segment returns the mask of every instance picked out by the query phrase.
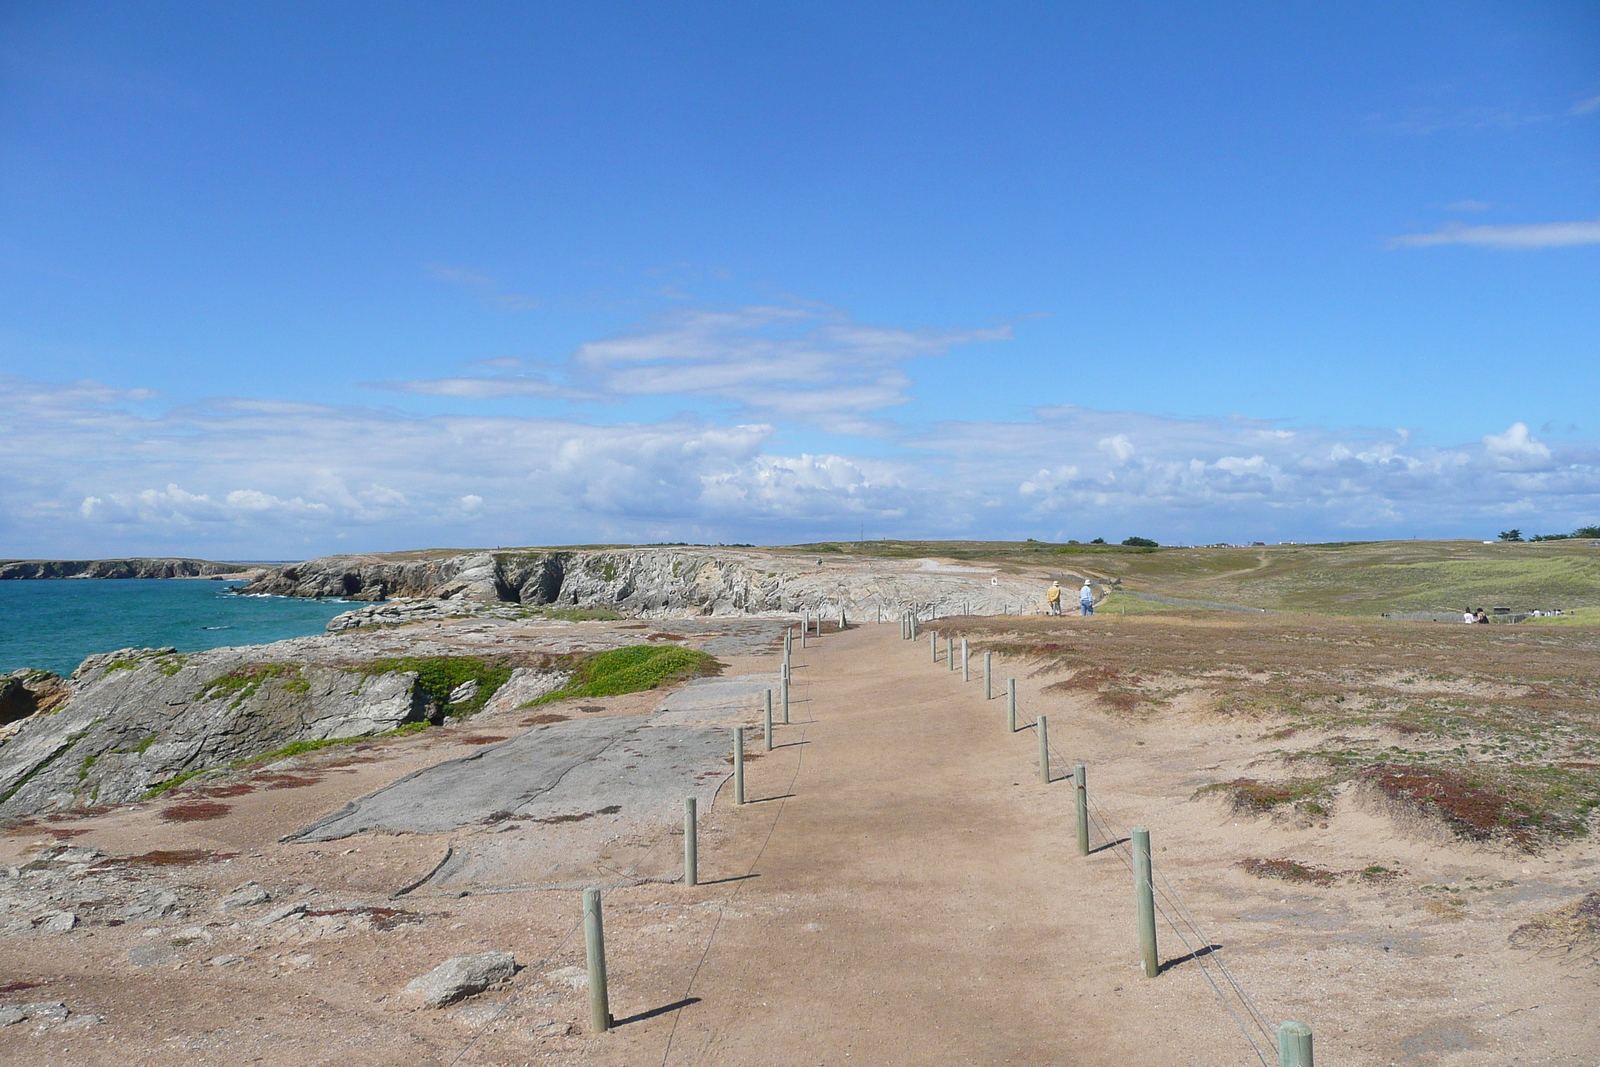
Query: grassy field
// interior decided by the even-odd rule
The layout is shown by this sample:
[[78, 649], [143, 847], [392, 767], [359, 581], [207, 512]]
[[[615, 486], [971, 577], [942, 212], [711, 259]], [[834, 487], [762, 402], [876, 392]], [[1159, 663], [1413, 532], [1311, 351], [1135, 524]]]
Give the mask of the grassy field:
[[994, 562], [1007, 569], [1120, 578], [1125, 589], [1175, 597], [1298, 613], [1377, 616], [1385, 613], [1458, 612], [1465, 608], [1504, 606], [1517, 610], [1600, 607], [1600, 549], [1583, 540], [1485, 545], [1476, 541], [1426, 541], [1418, 540], [1229, 548], [1132, 549], [1119, 546], [1059, 545], [1039, 542], [915, 541], [812, 544], [787, 550], [812, 554], [833, 553], [875, 558], [937, 557]]
[[[895, 541], [825, 542], [760, 549], [780, 555], [899, 560], [929, 557], [992, 563], [1009, 572], [1047, 576], [1090, 575], [1107, 580], [1120, 579], [1127, 590], [1285, 612], [1374, 617], [1385, 613], [1458, 612], [1465, 608], [1505, 606], [1515, 610], [1600, 608], [1600, 547], [1576, 540], [1486, 545], [1477, 541], [1421, 541], [1353, 542], [1237, 548], [1133, 548], [1116, 545], [1067, 545], [1033, 541]], [[457, 551], [439, 550], [379, 554], [391, 560], [430, 558]], [[621, 546], [563, 546], [567, 551]], [[715, 552], [714, 546], [689, 546]], [[550, 551], [530, 547], [519, 552]]]
[[1030, 659], [1035, 675], [1054, 679], [1046, 690], [1084, 695], [1108, 715], [1138, 720], [1178, 715], [1227, 720], [1257, 750], [1249, 777], [1221, 779], [1196, 794], [1221, 794], [1242, 812], [1318, 819], [1364, 795], [1377, 795], [1440, 822], [1457, 836], [1534, 852], [1558, 840], [1587, 834], [1600, 800], [1600, 627], [1466, 626], [1276, 615], [1184, 612], [1074, 619], [1001, 617], [939, 620], [939, 635], [974, 638], [977, 648]]

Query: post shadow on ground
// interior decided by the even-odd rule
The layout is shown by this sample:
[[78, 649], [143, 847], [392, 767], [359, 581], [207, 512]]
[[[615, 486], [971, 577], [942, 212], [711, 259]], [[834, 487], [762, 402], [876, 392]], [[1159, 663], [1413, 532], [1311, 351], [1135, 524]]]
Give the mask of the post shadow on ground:
[[1159, 965], [1157, 974], [1164, 974], [1169, 970], [1183, 964], [1214, 953], [1224, 947], [1219, 944], [1209, 944], [1190, 953], [1167, 961]]
[[637, 1022], [643, 1021], [687, 1007], [700, 1002], [702, 998], [694, 997], [686, 997], [675, 1002], [619, 1019], [614, 1018], [611, 1024], [613, 1028]]
[[1088, 855], [1093, 855], [1128, 843], [1132, 839], [1125, 837], [1108, 842], [1091, 849]]
[[720, 879], [708, 880], [699, 880], [697, 884], [700, 886], [707, 886], [741, 881], [761, 877], [757, 871], [743, 875], [738, 875], [725, 877]]
[[744, 806], [792, 798], [797, 794], [787, 793], [786, 794], [754, 798], [747, 798]]

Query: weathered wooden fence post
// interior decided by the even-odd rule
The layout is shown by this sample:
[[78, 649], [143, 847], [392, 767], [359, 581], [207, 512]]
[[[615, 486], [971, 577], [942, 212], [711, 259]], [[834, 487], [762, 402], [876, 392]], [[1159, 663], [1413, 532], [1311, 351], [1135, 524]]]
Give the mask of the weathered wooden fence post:
[[685, 798], [684, 829], [684, 861], [685, 867], [684, 884], [691, 887], [698, 885], [697, 842], [697, 800], [693, 797]]
[[1278, 1029], [1278, 1039], [1280, 1067], [1314, 1067], [1313, 1036], [1311, 1028], [1305, 1024], [1294, 1021], [1284, 1021]]
[[1007, 681], [1007, 720], [1009, 732], [1015, 733], [1017, 729], [1016, 720], [1017, 713], [1016, 696], [1016, 680], [1010, 677]]
[[1149, 830], [1145, 827], [1134, 827], [1131, 833], [1133, 849], [1136, 899], [1136, 915], [1142, 970], [1145, 977], [1154, 979], [1159, 973], [1153, 892], [1153, 877]]
[[938, 661], [938, 635], [937, 631], [930, 631], [930, 646], [932, 661], [935, 665]]
[[790, 724], [790, 683], [787, 673], [781, 683], [782, 720], [784, 724]]
[[1039, 768], [1040, 778], [1043, 783], [1047, 784], [1051, 782], [1047, 716], [1041, 714], [1037, 716], [1036, 727], [1039, 749]]
[[769, 752], [773, 750], [773, 709], [770, 690], [767, 690], [764, 705], [764, 730], [765, 750]]
[[970, 682], [970, 664], [969, 643], [968, 638], [963, 637], [961, 643], [961, 655], [963, 679], [964, 682]]
[[1079, 856], [1088, 856], [1090, 849], [1088, 808], [1086, 790], [1086, 765], [1078, 764], [1073, 769], [1077, 832], [1077, 844]]
[[734, 748], [733, 752], [735, 791], [735, 805], [743, 805], [745, 801], [744, 746], [745, 727], [740, 726], [734, 728]]
[[584, 919], [591, 1026], [592, 1032], [601, 1033], [609, 1030], [612, 1020], [609, 1010], [600, 889], [587, 887], [583, 894]]
[[984, 652], [984, 687], [985, 701], [992, 700], [992, 662], [993, 656], [992, 652]]
[[957, 667], [957, 662], [955, 654], [955, 642], [953, 637], [946, 637], [946, 657], [948, 669], [953, 672]]

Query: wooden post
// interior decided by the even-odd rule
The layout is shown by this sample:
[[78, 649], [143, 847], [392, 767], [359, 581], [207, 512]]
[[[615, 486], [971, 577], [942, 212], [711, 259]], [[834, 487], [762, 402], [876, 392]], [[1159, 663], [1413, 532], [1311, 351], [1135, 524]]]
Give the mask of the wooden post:
[[807, 636], [809, 625], [808, 617], [803, 616], [800, 633], [800, 647], [804, 650], [807, 646]]
[[956, 669], [955, 645], [953, 637], [946, 637], [946, 657], [948, 669], [952, 671]]
[[1049, 784], [1051, 780], [1050, 771], [1050, 759], [1049, 754], [1047, 717], [1041, 713], [1037, 718], [1036, 727], [1039, 749], [1039, 768], [1040, 778], [1043, 783]]
[[918, 626], [918, 619], [917, 614], [913, 611], [910, 621], [910, 639], [915, 640], [917, 636]]
[[839, 631], [842, 632], [847, 629], [847, 618], [845, 610], [841, 608], [839, 619]]
[[583, 894], [584, 919], [591, 1026], [592, 1032], [601, 1033], [609, 1030], [612, 1020], [609, 1010], [600, 889], [587, 887]]
[[745, 728], [741, 726], [735, 728], [734, 747], [733, 754], [735, 789], [735, 805], [743, 805], [745, 801], [744, 748], [744, 740]]
[[773, 709], [770, 690], [766, 690], [764, 705], [765, 750], [769, 752], [773, 750]]
[[787, 673], [781, 684], [782, 722], [786, 725], [790, 723], [790, 683]]
[[985, 701], [992, 700], [992, 652], [984, 652], [984, 687]]
[[1142, 971], [1145, 977], [1152, 978], [1159, 976], [1153, 892], [1153, 880], [1149, 830], [1145, 827], [1134, 827], [1131, 833], [1133, 849], [1136, 899], [1136, 914]]
[[1278, 1039], [1280, 1067], [1314, 1067], [1313, 1044], [1313, 1036], [1311, 1028], [1305, 1024], [1294, 1021], [1284, 1021], [1278, 1029]]
[[938, 635], [937, 631], [930, 631], [930, 645], [932, 661], [935, 665], [938, 661]]
[[697, 800], [693, 797], [685, 798], [684, 833], [685, 838], [684, 847], [685, 867], [684, 884], [691, 887], [698, 885], [697, 842]]
[[1007, 719], [1009, 732], [1015, 733], [1017, 729], [1016, 720], [1017, 711], [1016, 696], [1016, 682], [1015, 678], [1008, 678], [1007, 683]]
[[963, 637], [961, 643], [961, 656], [963, 679], [964, 682], [970, 682], [970, 666], [969, 643], [968, 638]]
[[786, 674], [792, 658], [793, 632], [792, 627], [785, 629], [784, 642], [783, 663]]
[[1074, 766], [1073, 772], [1077, 831], [1077, 844], [1079, 856], [1089, 856], [1090, 848], [1088, 808], [1086, 790], [1086, 765], [1079, 764]]

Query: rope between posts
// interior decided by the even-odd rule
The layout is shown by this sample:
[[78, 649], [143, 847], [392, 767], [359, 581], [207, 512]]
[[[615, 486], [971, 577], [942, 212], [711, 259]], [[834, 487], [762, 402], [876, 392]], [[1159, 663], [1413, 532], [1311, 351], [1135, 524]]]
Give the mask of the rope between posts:
[[[1252, 1032], [1252, 1024], [1265, 1040], [1267, 1049], [1276, 1049], [1275, 1035], [1256, 1004], [1221, 958], [1210, 951], [1211, 939], [1205, 935], [1191, 909], [1183, 902], [1171, 880], [1154, 862], [1152, 857], [1152, 891], [1156, 909], [1181, 942], [1263, 1066], [1271, 1067], [1268, 1057]], [[1125, 850], [1125, 843], [1112, 833], [1107, 824], [1116, 821], [1092, 791], [1087, 796], [1089, 820], [1130, 874], [1135, 873], [1131, 857]], [[1247, 1024], [1210, 970], [1214, 965], [1223, 981], [1234, 993], [1251, 1021]], [[1067, 765], [1067, 755], [1047, 737], [1047, 749], [1052, 765]], [[1018, 729], [1037, 728], [1039, 718], [1036, 713], [1033, 722]], [[1197, 944], [1192, 943], [1180, 923], [1187, 927]]]
[[[1167, 890], [1153, 883], [1152, 888], [1159, 897], [1155, 901], [1157, 909], [1184, 945], [1225, 1008], [1234, 1019], [1245, 1039], [1265, 1067], [1271, 1067], [1266, 1056], [1256, 1042], [1250, 1031], [1210, 973], [1209, 966], [1215, 965], [1246, 1006], [1253, 1021], [1267, 1039], [1268, 1047], [1275, 1045], [1272, 1034], [1253, 1003], [1221, 959], [1210, 954], [1201, 955], [1183, 934], [1161, 903], [1161, 899], [1168, 899], [1174, 909], [1188, 910], [1181, 902], [1170, 882], [1152, 859], [1152, 872], [1159, 872]], [[1130, 874], [1135, 873], [1130, 855], [1126, 854], [1124, 845], [1105, 823], [1113, 817], [1093, 795], [1089, 793], [1090, 818]], [[1200, 930], [1197, 923], [1191, 922], [1191, 930], [1203, 948], [1213, 943]]]
[[[450, 1062], [446, 1067], [455, 1067], [461, 1060], [492, 1027], [508, 1014], [518, 1001], [526, 985], [514, 987], [511, 997], [502, 1005], [501, 1010], [486, 1021], [473, 1035], [467, 1044]], [[664, 840], [673, 835], [673, 831], [669, 828], [659, 833], [649, 846], [626, 872], [618, 871], [613, 868], [603, 868], [621, 876], [625, 881], [611, 888], [620, 888], [655, 881], [667, 881], [663, 879], [639, 879], [634, 876], [638, 869], [660, 844]], [[525, 968], [536, 973], [562, 950], [566, 944], [582, 926], [584, 921], [581, 917], [543, 958]], [[698, 705], [695, 710], [711, 711], [746, 707], [745, 702], [727, 702], [710, 705]], [[716, 926], [720, 926], [724, 904], [718, 913], [717, 924], [713, 928], [711, 938], [715, 938]], [[799, 763], [797, 762], [795, 776], [788, 791], [792, 791], [793, 781], [798, 779]], [[781, 803], [779, 810], [774, 819], [773, 829], [776, 825], [777, 817], [781, 816], [783, 807]], [[713, 798], [720, 792], [726, 778], [713, 794]], [[756, 856], [757, 862], [766, 846], [765, 840], [761, 850]], [[744, 887], [742, 882], [735, 890], [735, 896]], [[525, 887], [510, 887], [507, 891], [515, 891]], [[670, 1051], [671, 1038], [669, 1034], [668, 1051]], [[674, 1023], [674, 1033], [676, 1028], [677, 1012]], [[694, 975], [698, 975], [699, 969], [698, 964]], [[804, 747], [800, 754], [803, 761]], [[766, 840], [770, 841], [771, 829]], [[709, 952], [710, 940], [705, 951]], [[801, 683], [809, 687], [809, 681]], [[691, 987], [694, 980], [691, 976]], [[537, 889], [542, 887], [527, 887]], [[705, 958], [703, 954], [701, 964]], [[791, 703], [797, 702], [791, 699]]]
[[[754, 872], [771, 840], [787, 806], [787, 796], [782, 799], [760, 847], [745, 874], [745, 880], [741, 880], [726, 900], [719, 906], [716, 919], [706, 941], [702, 954], [690, 976], [684, 991], [684, 998], [688, 999], [713, 946], [727, 908], [742, 891], [750, 874]], [[801, 747], [789, 785], [783, 791], [791, 795], [804, 762], [806, 751], [805, 743], [810, 723], [803, 723], [800, 735]], [[666, 1041], [661, 1062], [664, 1067], [667, 1063], [683, 1010], [673, 1012], [673, 1022]], [[809, 700], [809, 681], [803, 681], [807, 695]], [[706, 1050], [702, 1049], [699, 1059], [703, 1058]], [[711, 1043], [708, 1038], [707, 1049]]]

